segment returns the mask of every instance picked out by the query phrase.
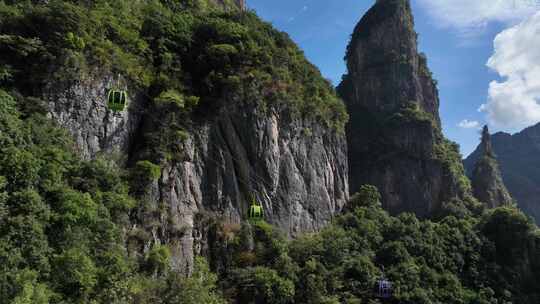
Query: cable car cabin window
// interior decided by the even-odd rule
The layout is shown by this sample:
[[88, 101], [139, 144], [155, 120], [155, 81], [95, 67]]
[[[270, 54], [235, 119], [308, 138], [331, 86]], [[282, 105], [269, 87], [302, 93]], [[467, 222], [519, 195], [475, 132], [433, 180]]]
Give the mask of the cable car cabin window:
[[252, 205], [250, 208], [249, 213], [249, 217], [250, 219], [259, 220], [263, 218], [263, 211], [261, 206], [256, 205]]
[[126, 103], [126, 94], [125, 92], [121, 92], [120, 97], [120, 103], [123, 105], [127, 104]]
[[108, 95], [108, 106], [112, 111], [116, 112], [123, 111], [124, 107], [127, 102], [127, 95], [125, 91], [123, 91], [111, 90]]

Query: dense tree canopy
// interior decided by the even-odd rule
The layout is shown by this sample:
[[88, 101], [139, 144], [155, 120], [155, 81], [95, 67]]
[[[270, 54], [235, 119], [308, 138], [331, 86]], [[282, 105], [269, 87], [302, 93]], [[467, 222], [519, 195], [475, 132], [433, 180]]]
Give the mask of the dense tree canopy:
[[[522, 212], [511, 207], [504, 207], [488, 211], [479, 217], [450, 215], [437, 222], [417, 219], [413, 214], [402, 214], [396, 217], [391, 216], [380, 207], [378, 191], [372, 186], [362, 186], [360, 192], [352, 198], [347, 212], [335, 219], [333, 223], [319, 233], [309, 234], [288, 242], [263, 222], [247, 229], [253, 229], [253, 233], [245, 233], [246, 228], [240, 229], [229, 247], [231, 260], [222, 282], [228, 295], [245, 303], [378, 303], [374, 289], [376, 282], [384, 276], [393, 282], [395, 287], [393, 303], [537, 303], [540, 299], [540, 231]], [[238, 245], [249, 235], [254, 235], [254, 250]], [[247, 266], [244, 258], [249, 252], [254, 253]]]

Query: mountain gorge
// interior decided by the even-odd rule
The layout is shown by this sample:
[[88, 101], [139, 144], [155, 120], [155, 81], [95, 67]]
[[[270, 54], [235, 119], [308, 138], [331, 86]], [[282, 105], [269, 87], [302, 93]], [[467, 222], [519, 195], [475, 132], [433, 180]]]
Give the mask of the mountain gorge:
[[[536, 303], [540, 301], [540, 230], [518, 210], [502, 202], [489, 202], [474, 194], [463, 168], [457, 145], [445, 139], [441, 132], [437, 89], [424, 56], [418, 52], [409, 0], [378, 0], [357, 25], [347, 51], [348, 73], [337, 90], [343, 101], [286, 33], [280, 32], [248, 10], [244, 1], [213, 0], [77, 1], [0, 1], [0, 304], [135, 303], [189, 304], [255, 303], [260, 304], [314, 303]], [[110, 90], [125, 92], [129, 101], [124, 111], [112, 112], [106, 100]], [[391, 297], [383, 300], [374, 289], [383, 277], [395, 284]], [[264, 221], [247, 217], [252, 201], [258, 201], [264, 211]]]

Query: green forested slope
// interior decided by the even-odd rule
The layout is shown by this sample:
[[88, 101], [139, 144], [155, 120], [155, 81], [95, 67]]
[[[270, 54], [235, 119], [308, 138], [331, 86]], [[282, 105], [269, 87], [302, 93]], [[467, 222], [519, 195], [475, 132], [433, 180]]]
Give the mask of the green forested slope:
[[347, 118], [343, 103], [338, 99], [329, 82], [322, 78], [318, 69], [308, 62], [301, 51], [285, 33], [275, 30], [270, 24], [263, 22], [252, 12], [222, 11], [207, 1], [160, 1], [156, 0], [140, 1], [64, 1], [54, 0], [44, 4], [36, 4], [32, 1], [0, 1], [0, 83], [18, 89], [26, 95], [38, 96], [44, 84], [51, 81], [77, 79], [74, 74], [91, 75], [96, 67], [124, 75], [135, 86], [144, 91], [158, 104], [171, 103], [188, 112], [198, 107], [202, 110], [221, 105], [215, 103], [229, 92], [247, 92], [257, 90], [269, 104], [287, 101], [293, 113], [311, 115], [341, 130]]
[[[223, 225], [226, 237], [221, 241], [229, 244], [227, 254], [222, 255], [227, 260], [223, 283], [228, 294], [246, 304], [253, 300], [257, 303], [377, 303], [373, 288], [383, 272], [396, 285], [394, 298], [387, 302], [394, 303], [536, 303], [540, 300], [539, 284], [540, 274], [540, 231], [519, 211], [512, 208], [501, 208], [488, 211], [483, 216], [451, 215], [443, 218], [439, 221], [419, 220], [413, 215], [406, 213], [396, 217], [389, 216], [381, 207], [377, 190], [371, 186], [363, 186], [358, 194], [352, 198], [344, 214], [335, 219], [334, 223], [319, 233], [303, 236], [289, 243], [276, 236], [276, 232], [263, 223], [256, 225], [252, 233], [245, 226], [232, 232], [230, 227]], [[247, 249], [245, 239], [252, 234], [255, 239], [254, 251]]]
[[216, 233], [209, 240], [213, 255], [208, 257], [214, 275], [202, 258], [197, 259], [195, 273], [188, 279], [170, 270], [168, 244], [151, 247], [146, 254], [128, 250], [125, 241], [125, 230], [140, 203], [128, 194], [135, 193], [140, 174], [154, 167], [140, 162], [137, 171], [122, 170], [105, 158], [82, 162], [75, 153], [69, 136], [45, 117], [39, 92], [50, 77], [69, 80], [70, 74], [99, 65], [125, 75], [157, 101], [176, 104], [189, 115], [204, 114], [223, 92], [232, 88], [250, 90], [251, 78], [273, 86], [262, 86], [269, 102], [291, 101], [299, 114], [314, 115], [341, 130], [347, 116], [331, 87], [286, 36], [259, 20], [253, 13], [223, 12], [189, 1], [53, 1], [46, 5], [39, 1], [0, 1], [0, 177], [0, 303], [165, 303], [378, 303], [372, 289], [383, 272], [396, 285], [394, 303], [540, 303], [540, 235], [537, 228], [517, 209], [501, 208], [490, 211], [460, 209], [461, 202], [455, 202], [435, 220], [419, 220], [412, 214], [390, 217], [380, 206], [380, 195], [372, 186], [363, 186], [351, 200], [344, 213], [320, 233], [306, 235], [295, 240], [287, 240], [265, 222], [237, 225], [210, 218], [207, 225]]

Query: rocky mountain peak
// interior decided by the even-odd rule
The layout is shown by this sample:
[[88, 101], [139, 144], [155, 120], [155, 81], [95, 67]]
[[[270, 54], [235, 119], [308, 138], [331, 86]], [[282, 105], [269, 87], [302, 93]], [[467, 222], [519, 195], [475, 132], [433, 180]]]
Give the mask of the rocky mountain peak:
[[489, 130], [487, 125], [486, 124], [483, 128], [482, 132], [481, 141], [481, 146], [482, 150], [485, 155], [490, 157], [494, 157], [494, 154], [491, 139], [491, 135], [489, 134]]
[[497, 160], [493, 149], [488, 127], [484, 126], [481, 139], [481, 155], [474, 166], [472, 174], [472, 183], [474, 195], [477, 199], [487, 204], [491, 208], [497, 207], [503, 205], [507, 205], [512, 203], [512, 199], [503, 181]]
[[426, 217], [445, 203], [468, 192], [470, 186], [465, 176], [458, 147], [444, 138], [440, 130], [439, 103], [438, 89], [427, 66], [427, 57], [418, 51], [417, 35], [414, 29], [414, 20], [409, 0], [379, 0], [362, 18], [356, 26], [347, 50], [346, 56], [348, 71], [338, 89], [347, 106], [351, 118], [347, 129], [350, 170], [349, 177], [351, 192], [357, 191], [362, 184], [373, 184], [381, 191], [383, 206], [393, 213], [408, 211]]
[[[540, 123], [513, 134], [502, 132], [498, 132], [490, 136], [489, 141], [505, 185], [511, 196], [522, 210], [540, 222], [540, 205], [537, 200], [540, 195], [540, 158]], [[481, 142], [475, 150], [463, 161], [467, 169], [467, 173], [472, 179], [478, 163], [484, 158], [485, 152], [484, 143]]]
[[409, 0], [379, 0], [365, 15], [356, 26], [346, 56], [349, 75], [349, 81], [354, 82], [355, 89], [348, 92], [356, 103], [378, 112], [395, 112], [411, 103], [416, 104], [433, 118], [437, 125], [441, 126], [438, 112], [439, 102], [438, 93], [435, 83], [427, 66], [427, 60], [424, 54], [419, 54], [417, 46], [417, 35], [414, 29], [414, 20]]

